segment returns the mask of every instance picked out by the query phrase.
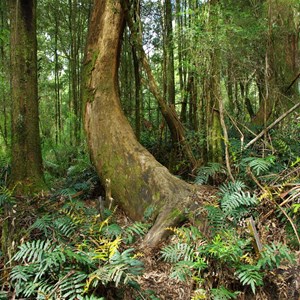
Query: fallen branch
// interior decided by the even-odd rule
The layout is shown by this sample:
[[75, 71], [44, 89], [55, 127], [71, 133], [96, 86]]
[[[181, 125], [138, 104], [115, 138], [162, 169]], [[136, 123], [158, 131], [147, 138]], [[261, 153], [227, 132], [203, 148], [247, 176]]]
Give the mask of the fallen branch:
[[300, 102], [296, 104], [286, 112], [277, 119], [267, 127], [264, 129], [253, 139], [246, 145], [245, 144], [244, 150], [246, 149], [253, 144], [259, 139], [263, 136], [271, 129], [279, 123], [286, 117], [291, 113], [297, 109], [299, 106], [300, 108]]

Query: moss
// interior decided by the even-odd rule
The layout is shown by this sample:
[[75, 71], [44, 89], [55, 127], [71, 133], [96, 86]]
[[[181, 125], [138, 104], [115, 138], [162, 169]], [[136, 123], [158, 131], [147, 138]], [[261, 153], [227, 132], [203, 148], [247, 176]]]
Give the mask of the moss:
[[92, 53], [91, 58], [88, 62], [87, 61], [84, 67], [83, 74], [82, 99], [82, 100], [84, 108], [87, 102], [92, 102], [94, 99], [94, 97], [92, 97], [92, 90], [90, 90], [90, 88], [88, 84], [88, 80], [90, 79], [91, 75], [92, 72], [95, 67], [96, 61], [99, 55], [99, 51], [97, 50], [96, 50]]

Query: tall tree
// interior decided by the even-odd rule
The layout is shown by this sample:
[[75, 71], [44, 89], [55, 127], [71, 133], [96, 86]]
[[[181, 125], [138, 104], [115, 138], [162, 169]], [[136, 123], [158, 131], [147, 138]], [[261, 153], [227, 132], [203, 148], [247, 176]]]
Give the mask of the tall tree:
[[9, 37], [8, 12], [8, 4], [6, 0], [1, 2], [0, 9], [0, 100], [1, 110], [2, 116], [0, 120], [0, 135], [2, 140], [3, 138], [3, 143], [6, 149], [8, 146], [8, 118], [9, 112], [8, 114], [9, 103], [8, 99], [9, 93], [9, 89], [7, 88], [9, 81], [8, 75], [9, 61], [8, 57], [9, 57], [7, 44], [8, 44]]
[[45, 189], [45, 185], [43, 177], [41, 147], [39, 131], [38, 89], [37, 82], [37, 50], [36, 27], [36, 0], [12, 0], [10, 10], [11, 38], [10, 42], [11, 50], [11, 71], [12, 115], [12, 159], [11, 186], [16, 188], [17, 191], [31, 193]]
[[[165, 234], [165, 228], [179, 221], [184, 213], [191, 205], [193, 196], [196, 188], [170, 174], [168, 170], [156, 161], [152, 155], [138, 143], [132, 129], [122, 111], [120, 105], [118, 82], [118, 67], [121, 37], [124, 26], [124, 12], [119, 1], [101, 0], [95, 0], [88, 36], [86, 52], [84, 79], [84, 101], [85, 105], [84, 120], [86, 133], [91, 156], [102, 182], [110, 178], [112, 195], [132, 218], [137, 219], [142, 218], [146, 208], [152, 206], [157, 217], [154, 225], [145, 239], [145, 244], [154, 247]], [[202, 186], [199, 190], [200, 197], [207, 189]]]

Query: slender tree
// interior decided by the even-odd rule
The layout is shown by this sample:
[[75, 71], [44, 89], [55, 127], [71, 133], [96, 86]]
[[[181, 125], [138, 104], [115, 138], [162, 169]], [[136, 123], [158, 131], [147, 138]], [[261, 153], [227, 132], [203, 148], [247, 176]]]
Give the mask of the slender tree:
[[11, 65], [12, 109], [12, 158], [11, 187], [16, 188], [16, 191], [21, 192], [33, 193], [45, 189], [45, 184], [43, 178], [41, 147], [39, 131], [38, 89], [37, 86], [37, 50], [36, 27], [36, 0], [27, 1], [23, 0], [12, 0], [10, 10], [11, 38], [10, 42], [11, 48]]

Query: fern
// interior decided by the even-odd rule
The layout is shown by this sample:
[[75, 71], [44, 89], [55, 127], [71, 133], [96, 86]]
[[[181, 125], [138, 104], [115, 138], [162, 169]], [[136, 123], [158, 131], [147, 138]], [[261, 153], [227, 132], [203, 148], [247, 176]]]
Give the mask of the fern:
[[192, 261], [179, 261], [172, 267], [172, 271], [170, 277], [176, 279], [180, 281], [187, 281], [188, 278], [192, 277], [193, 271], [193, 265], [194, 265]]
[[51, 236], [53, 231], [52, 230], [53, 220], [53, 216], [49, 215], [51, 214], [46, 214], [41, 217], [37, 219], [36, 220], [31, 226], [30, 228], [31, 230], [36, 229], [37, 229], [43, 233], [47, 238]]
[[246, 188], [246, 186], [243, 181], [237, 180], [234, 182], [229, 182], [225, 184], [223, 184], [219, 187], [220, 193], [220, 195], [222, 195], [230, 193], [239, 192]]
[[226, 215], [225, 214], [219, 207], [211, 206], [205, 206], [205, 208], [208, 214], [208, 221], [211, 228], [210, 228], [212, 232], [214, 235], [219, 232], [220, 232], [227, 227], [226, 219]]
[[261, 175], [263, 173], [268, 171], [273, 164], [274, 166], [275, 157], [273, 156], [269, 156], [265, 158], [249, 157], [242, 160], [245, 163], [252, 169], [257, 176]]
[[255, 196], [251, 196], [249, 192], [245, 192], [241, 191], [239, 192], [235, 192], [231, 194], [228, 194], [224, 195], [221, 201], [221, 207], [224, 212], [228, 215], [233, 215], [234, 211], [240, 207], [245, 206], [249, 207], [252, 206], [256, 205], [258, 201], [256, 197]]
[[237, 297], [240, 293], [238, 292], [232, 292], [225, 288], [226, 287], [221, 286], [221, 287], [211, 289], [212, 299], [217, 300], [221, 300], [236, 299]]
[[135, 277], [141, 274], [143, 270], [143, 263], [132, 256], [133, 249], [128, 249], [121, 253], [117, 250], [111, 259], [110, 258], [110, 263], [103, 266], [98, 269], [89, 275], [85, 288], [85, 292], [89, 291], [90, 286], [96, 286], [100, 283], [105, 284], [112, 282], [117, 286], [121, 284], [127, 284], [135, 281]]
[[186, 243], [178, 243], [173, 245], [169, 245], [165, 247], [161, 250], [161, 257], [164, 261], [172, 263], [175, 263], [181, 260], [188, 261], [192, 261], [194, 252], [194, 248], [190, 245]]
[[195, 179], [195, 183], [198, 184], [204, 184], [208, 183], [209, 178], [214, 176], [218, 173], [225, 173], [224, 169], [222, 164], [210, 162], [207, 166], [200, 167], [198, 171], [197, 175]]
[[29, 263], [34, 262], [40, 262], [42, 259], [45, 253], [50, 252], [50, 249], [53, 248], [52, 243], [48, 240], [45, 241], [41, 240], [35, 240], [37, 241], [27, 242], [19, 246], [19, 251], [14, 255], [13, 260], [17, 261], [19, 260], [23, 260], [21, 261]]
[[259, 268], [258, 266], [246, 265], [241, 265], [237, 271], [235, 273], [238, 278], [243, 285], [250, 285], [252, 291], [255, 295], [256, 289], [256, 287], [259, 286], [263, 285], [263, 275], [259, 272]]
[[0, 207], [4, 206], [5, 204], [10, 206], [14, 204], [15, 202], [15, 198], [13, 196], [13, 190], [9, 189], [4, 186], [3, 186], [1, 187], [0, 188]]
[[226, 217], [230, 217], [233, 218], [233, 221], [236, 222], [249, 213], [249, 208], [250, 208], [256, 205], [258, 201], [255, 195], [251, 196], [249, 192], [244, 192], [243, 190], [245, 187], [244, 183], [240, 181], [232, 182], [222, 185], [219, 189], [221, 198], [220, 202], [221, 208], [224, 213]]
[[88, 276], [84, 273], [76, 271], [70, 271], [68, 274], [60, 279], [60, 293], [62, 298], [64, 299], [68, 299], [72, 300], [74, 299], [78, 299], [78, 296], [81, 295], [85, 285], [85, 281], [87, 277]]
[[126, 244], [130, 244], [134, 242], [136, 237], [138, 236], [140, 237], [144, 236], [147, 231], [148, 231], [150, 225], [146, 223], [136, 222], [130, 226], [124, 229], [124, 237], [123, 239]]
[[198, 228], [194, 226], [190, 226], [188, 227], [179, 227], [181, 228], [175, 227], [167, 227], [166, 230], [170, 230], [171, 231], [175, 234], [182, 240], [188, 243], [190, 243], [194, 241], [196, 241], [202, 238], [203, 235], [202, 234]]
[[291, 253], [287, 246], [280, 243], [277, 244], [273, 243], [270, 245], [265, 245], [264, 247], [264, 251], [262, 251], [261, 256], [261, 257], [258, 262], [258, 267], [266, 269], [264, 268], [268, 267], [273, 270], [276, 266], [278, 268], [283, 260], [285, 260], [291, 263], [295, 263], [295, 255]]

